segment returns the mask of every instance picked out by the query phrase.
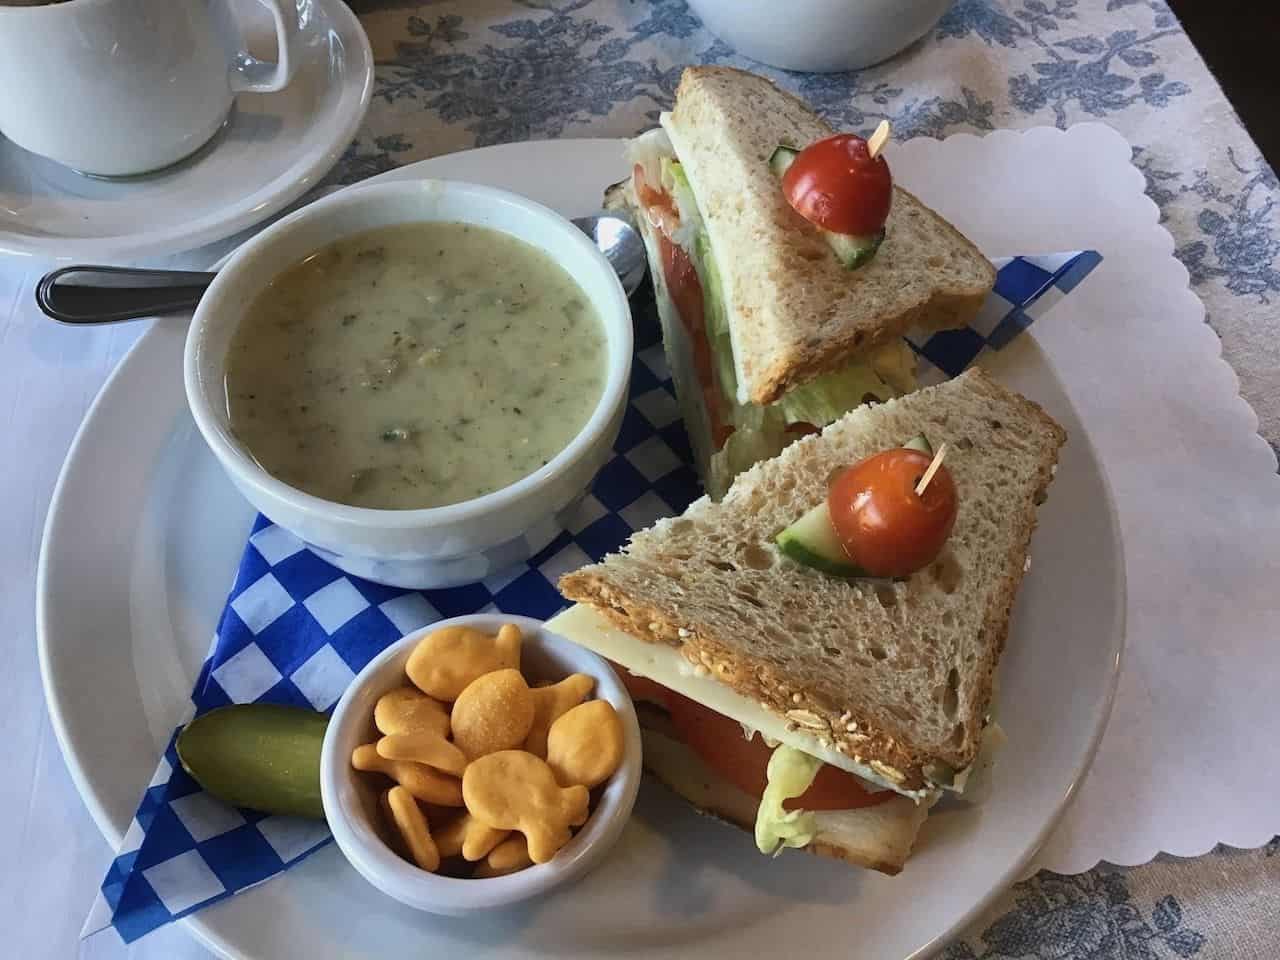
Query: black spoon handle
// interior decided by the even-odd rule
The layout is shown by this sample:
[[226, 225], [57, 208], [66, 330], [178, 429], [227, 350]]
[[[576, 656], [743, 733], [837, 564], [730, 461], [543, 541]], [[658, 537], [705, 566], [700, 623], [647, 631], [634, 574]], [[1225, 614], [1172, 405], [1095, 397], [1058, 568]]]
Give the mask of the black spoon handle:
[[36, 289], [36, 300], [41, 310], [52, 319], [71, 325], [95, 325], [164, 315], [193, 309], [216, 275], [211, 273], [141, 269], [103, 266], [72, 266], [53, 271], [41, 278]]

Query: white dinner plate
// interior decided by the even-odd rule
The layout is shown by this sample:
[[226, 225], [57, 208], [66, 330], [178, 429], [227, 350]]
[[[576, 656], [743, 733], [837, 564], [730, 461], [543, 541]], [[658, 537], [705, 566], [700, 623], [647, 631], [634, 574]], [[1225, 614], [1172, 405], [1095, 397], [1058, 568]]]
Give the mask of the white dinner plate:
[[[194, 248], [229, 236], [276, 213], [314, 186], [333, 167], [354, 138], [372, 94], [374, 63], [368, 39], [357, 18], [341, 0], [298, 0], [300, 64], [288, 87], [274, 94], [239, 94], [225, 127], [195, 155], [160, 173], [125, 179], [90, 178], [29, 152], [0, 135], [0, 252], [86, 262], [117, 262]], [[269, 12], [255, 0], [233, 0], [232, 9], [252, 51], [272, 58], [276, 40]]]
[[[1002, 670], [997, 713], [1009, 737], [978, 801], [948, 802], [930, 817], [905, 871], [895, 879], [790, 851], [774, 861], [758, 855], [748, 834], [702, 818], [658, 785], [645, 783], [632, 821], [608, 861], [579, 884], [550, 898], [483, 918], [444, 919], [415, 912], [377, 893], [330, 846], [285, 875], [185, 920], [194, 934], [219, 954], [237, 958], [306, 958], [635, 955], [858, 957], [863, 960], [896, 960], [928, 954], [1018, 876], [1069, 801], [1089, 764], [1109, 712], [1122, 644], [1124, 600], [1123, 565], [1116, 518], [1101, 467], [1057, 376], [1029, 335], [1001, 353], [996, 376], [1043, 404], [1071, 434], [1032, 545], [1033, 566], [1021, 589]], [[107, 382], [76, 438], [52, 501], [39, 574], [38, 617], [42, 670], [52, 719], [75, 782], [107, 839], [118, 844], [192, 687], [249, 528], [251, 515], [202, 443], [185, 408], [181, 380], [184, 322], [158, 321]], [[451, 176], [513, 189], [573, 215], [596, 209], [602, 188], [626, 174], [621, 142], [580, 140], [514, 144], [438, 158], [384, 176]], [[969, 191], [982, 174], [961, 163], [931, 174]], [[910, 144], [894, 162], [903, 183], [912, 186]]]

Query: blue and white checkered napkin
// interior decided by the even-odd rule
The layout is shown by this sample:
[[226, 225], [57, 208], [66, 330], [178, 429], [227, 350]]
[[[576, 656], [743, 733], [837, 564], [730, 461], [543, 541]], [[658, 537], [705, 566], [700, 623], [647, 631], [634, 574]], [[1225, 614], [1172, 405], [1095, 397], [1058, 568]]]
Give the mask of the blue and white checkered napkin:
[[[438, 591], [404, 591], [349, 577], [308, 551], [296, 537], [262, 517], [257, 519], [192, 697], [195, 714], [231, 703], [274, 702], [330, 710], [354, 675], [375, 655], [399, 637], [439, 619], [493, 609], [545, 619], [565, 604], [555, 587], [559, 576], [620, 547], [633, 531], [684, 509], [701, 494], [665, 361], [654, 310], [635, 305], [636, 345], [628, 408], [612, 459], [603, 469], [568, 530], [527, 563], [476, 584]], [[105, 879], [85, 927], [85, 936], [112, 925], [126, 942], [277, 875], [329, 841], [324, 824], [230, 808], [203, 792], [177, 763], [174, 734]], [[913, 345], [921, 357], [921, 382], [936, 382], [963, 371], [985, 347], [1001, 349], [1101, 262], [1098, 253], [1085, 252], [1001, 260], [995, 290], [972, 327], [940, 333]]]

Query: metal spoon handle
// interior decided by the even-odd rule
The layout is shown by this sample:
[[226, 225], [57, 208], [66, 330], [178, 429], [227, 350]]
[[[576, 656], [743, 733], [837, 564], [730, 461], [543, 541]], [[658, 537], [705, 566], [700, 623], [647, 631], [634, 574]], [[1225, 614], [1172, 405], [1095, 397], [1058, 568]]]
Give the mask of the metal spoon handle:
[[159, 316], [193, 309], [216, 275], [212, 273], [141, 269], [103, 266], [72, 266], [53, 271], [41, 278], [36, 289], [36, 300], [41, 310], [49, 317], [63, 323], [77, 325], [92, 325]]
[[[70, 325], [96, 325], [152, 317], [193, 310], [216, 274], [211, 273], [100, 266], [69, 266], [47, 273], [36, 286], [36, 300], [41, 310], [52, 319]], [[628, 295], [634, 292], [646, 272], [647, 264], [643, 242], [628, 216], [617, 211], [609, 211], [587, 217], [576, 218], [573, 222], [593, 239], [617, 272]]]

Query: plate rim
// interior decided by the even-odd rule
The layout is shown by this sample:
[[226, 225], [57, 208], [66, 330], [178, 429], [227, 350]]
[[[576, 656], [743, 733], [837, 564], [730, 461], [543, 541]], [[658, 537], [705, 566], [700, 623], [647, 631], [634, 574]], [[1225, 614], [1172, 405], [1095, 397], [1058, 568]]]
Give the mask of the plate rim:
[[89, 785], [88, 776], [73, 746], [65, 715], [65, 708], [56, 688], [49, 644], [52, 599], [49, 580], [53, 543], [57, 537], [62, 504], [73, 468], [95, 423], [99, 409], [109, 402], [116, 385], [142, 354], [144, 346], [151, 347], [156, 339], [157, 326], [152, 326], [131, 346], [105, 380], [87, 409], [65, 455], [52, 491], [43, 526], [35, 580], [35, 627], [41, 683], [47, 713], [66, 767], [81, 799], [101, 833], [115, 851], [124, 840], [124, 833], [113, 824], [97, 794]]
[[[992, 903], [1023, 875], [1063, 817], [1092, 766], [1112, 713], [1127, 642], [1127, 576], [1123, 539], [1111, 481], [1102, 465], [1096, 448], [1050, 357], [1037, 346], [1038, 356], [1080, 428], [1072, 440], [1086, 448], [1086, 458], [1099, 466], [1096, 475], [1103, 488], [1116, 566], [1116, 603], [1109, 635], [1115, 638], [1108, 661], [1106, 682], [1087, 745], [1067, 787], [1021, 853], [1000, 870], [999, 881], [981, 895], [949, 926], [904, 956], [908, 960], [932, 956], [990, 907]], [[56, 709], [47, 643], [48, 627], [50, 548], [68, 476], [100, 409], [147, 347], [158, 337], [158, 323], [143, 333], [112, 371], [90, 405], [72, 441], [54, 487], [44, 525], [36, 581], [36, 633], [42, 685], [52, 725], [68, 771], [96, 825], [115, 849], [123, 839], [92, 789], [71, 745], [61, 709]], [[458, 151], [399, 167], [351, 186], [431, 175], [429, 166], [445, 157], [468, 153], [514, 151], [568, 142], [563, 138], [556, 140], [526, 141]], [[185, 917], [181, 921], [198, 941], [219, 956], [234, 960], [257, 960], [226, 939], [206, 912]], [[570, 142], [623, 145], [625, 138], [582, 138]]]
[[[330, 143], [323, 150], [302, 152], [298, 161], [259, 190], [281, 185], [260, 203], [245, 205], [252, 193], [226, 208], [235, 214], [218, 217], [201, 229], [189, 232], [180, 224], [159, 232], [145, 230], [106, 237], [43, 237], [0, 230], [0, 253], [18, 256], [39, 257], [58, 262], [95, 259], [118, 260], [172, 254], [175, 249], [190, 250], [225, 239], [262, 222], [300, 198], [337, 164], [362, 124], [372, 98], [375, 73], [375, 62], [369, 37], [353, 11], [341, 0], [310, 0], [322, 10], [344, 48], [344, 76], [338, 85], [344, 89], [360, 84], [359, 101], [336, 128]], [[75, 246], [71, 252], [65, 252], [69, 244]]]

